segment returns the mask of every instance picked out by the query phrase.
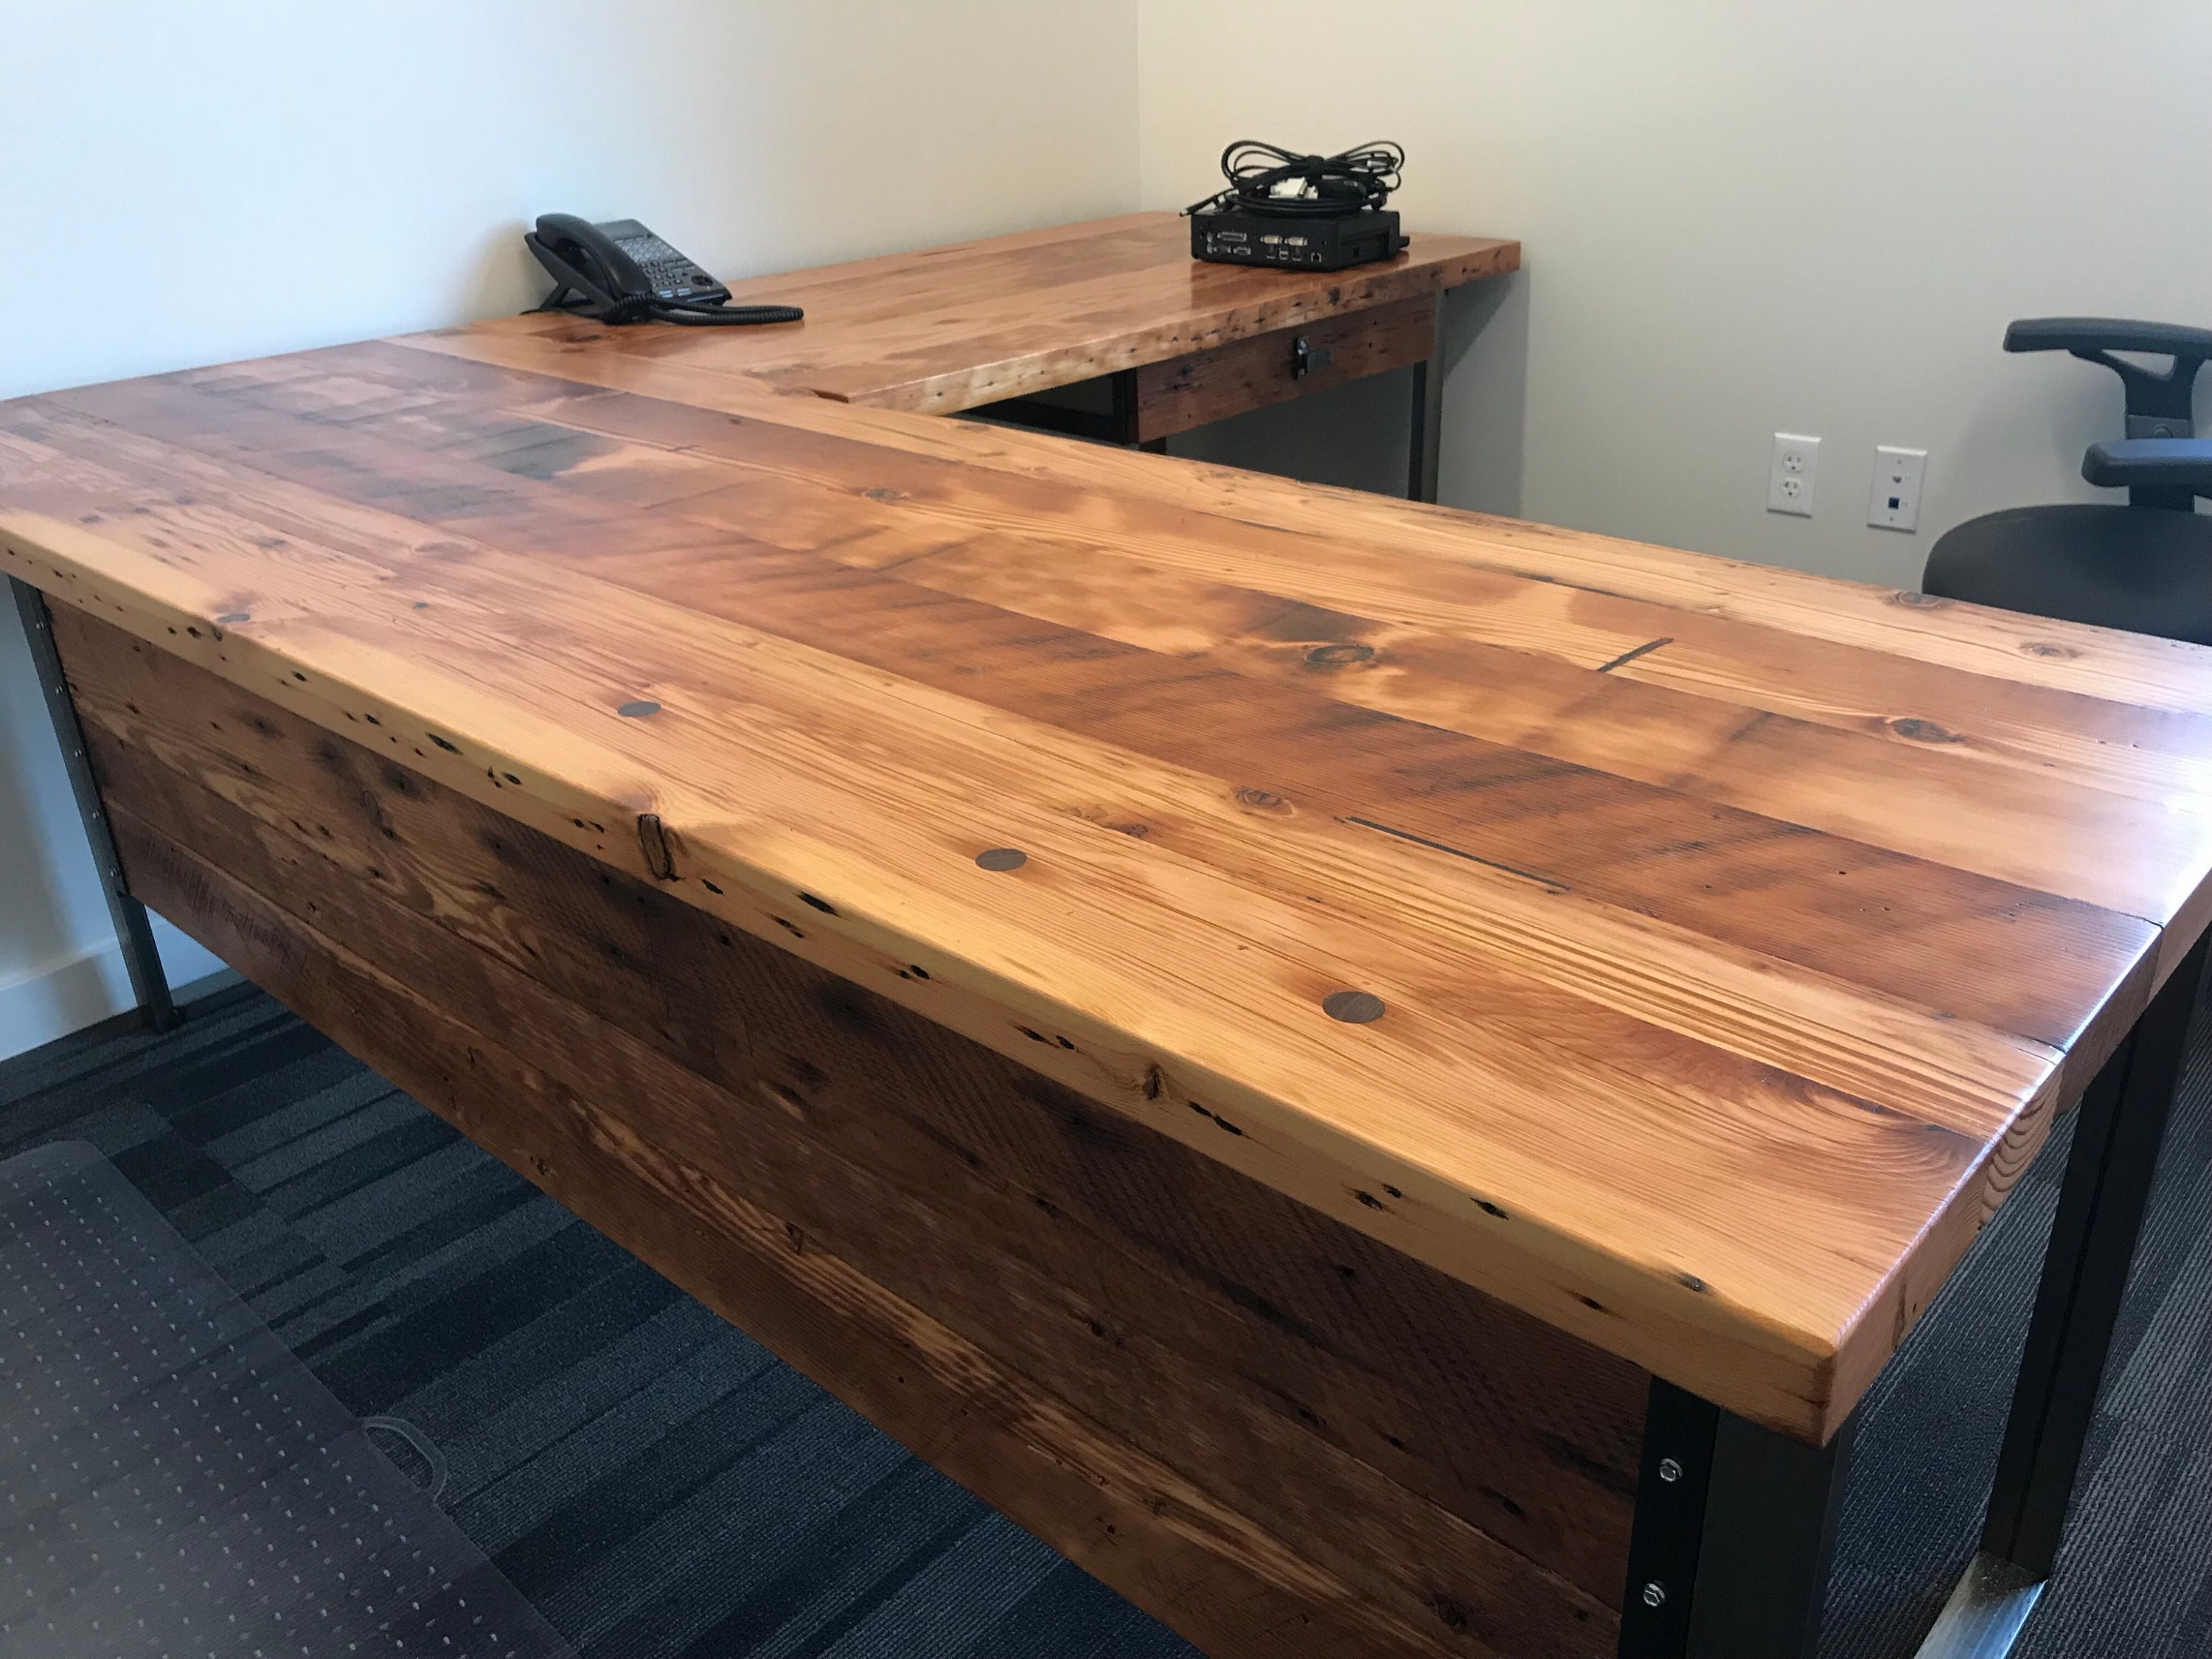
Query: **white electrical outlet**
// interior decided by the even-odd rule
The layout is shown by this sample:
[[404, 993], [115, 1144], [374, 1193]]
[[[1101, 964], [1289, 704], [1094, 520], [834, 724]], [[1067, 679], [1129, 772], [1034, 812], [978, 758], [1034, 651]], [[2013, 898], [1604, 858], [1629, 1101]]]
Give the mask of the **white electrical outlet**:
[[1773, 435], [1766, 508], [1774, 513], [1810, 517], [1814, 514], [1820, 437], [1778, 432]]
[[1882, 446], [1877, 448], [1867, 521], [1872, 526], [1915, 532], [1927, 459], [1926, 450]]

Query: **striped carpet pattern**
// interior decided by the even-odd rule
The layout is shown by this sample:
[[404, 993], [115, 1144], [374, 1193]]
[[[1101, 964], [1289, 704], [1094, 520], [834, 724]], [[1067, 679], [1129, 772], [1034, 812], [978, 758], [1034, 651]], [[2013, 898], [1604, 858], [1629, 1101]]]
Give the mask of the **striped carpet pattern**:
[[[182, 1030], [161, 1039], [111, 1025], [0, 1064], [0, 1158], [60, 1138], [98, 1146], [352, 1411], [408, 1418], [449, 1457], [448, 1513], [586, 1659], [1168, 1659], [1191, 1648], [915, 1459], [248, 986], [203, 996]], [[2064, 1559], [2023, 1641], [2022, 1659], [2201, 1659], [2212, 1647], [2212, 1056], [2201, 1036], [2154, 1200]], [[2064, 1155], [2064, 1127], [1869, 1399], [1847, 1500], [1823, 1659], [1886, 1659], [1911, 1653], [1972, 1547]]]
[[55, 1139], [88, 1139], [107, 1156], [351, 1411], [405, 1417], [437, 1443], [452, 1465], [443, 1503], [456, 1522], [586, 1659], [866, 1659], [943, 1655], [967, 1659], [1170, 1659], [1192, 1649], [902, 1449], [258, 993], [241, 985], [197, 1001], [178, 1034], [81, 1035], [0, 1066], [0, 1158]]

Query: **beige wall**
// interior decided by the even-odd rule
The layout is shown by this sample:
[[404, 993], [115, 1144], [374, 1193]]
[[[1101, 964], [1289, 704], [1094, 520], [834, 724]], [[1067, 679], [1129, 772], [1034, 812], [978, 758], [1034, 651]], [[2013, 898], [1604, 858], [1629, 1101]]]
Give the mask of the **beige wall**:
[[[1043, 7], [1022, 0], [673, 0], [630, 8], [568, 0], [374, 0], [359, 7], [260, 0], [186, 7], [149, 0], [0, 0], [0, 219], [13, 240], [0, 276], [0, 396], [374, 336], [523, 308], [544, 291], [518, 234], [539, 212], [637, 216], [725, 273], [759, 272], [1130, 209], [1136, 189], [1133, 0]], [[0, 600], [0, 1056], [112, 1012], [125, 991], [119, 960], [12, 611]], [[163, 940], [179, 977], [209, 970], [213, 961], [169, 931]]]
[[[1997, 348], [2007, 319], [2034, 313], [2107, 313], [2212, 325], [2212, 6], [2123, 0], [2061, 6], [2024, 0], [1140, 0], [1139, 125], [1145, 204], [1179, 207], [1212, 187], [1220, 147], [1243, 135], [1333, 149], [1378, 136], [1401, 139], [1412, 156], [1400, 203], [1412, 225], [1521, 237], [1524, 272], [1455, 314], [1442, 472], [1447, 501], [1890, 584], [1912, 586], [1936, 532], [1990, 507], [2045, 499], [2112, 499], [2077, 478], [2085, 444], [2119, 432], [2117, 379], [2062, 356], [2005, 356]], [[1352, 388], [1182, 447], [1383, 487], [1401, 477], [1402, 394], [1393, 386]], [[1874, 447], [1887, 441], [1932, 452], [1919, 535], [1865, 526]], [[1763, 511], [1769, 440], [1778, 428], [1824, 438], [1817, 516], [1807, 522]]]

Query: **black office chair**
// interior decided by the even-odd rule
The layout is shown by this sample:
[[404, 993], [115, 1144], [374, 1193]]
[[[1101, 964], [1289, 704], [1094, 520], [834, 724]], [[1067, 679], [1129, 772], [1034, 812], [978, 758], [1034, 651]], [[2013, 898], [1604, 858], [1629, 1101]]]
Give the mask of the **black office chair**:
[[[2006, 332], [2003, 349], [2014, 352], [2063, 349], [2118, 372], [2126, 389], [2126, 440], [2095, 444], [2086, 453], [2081, 472], [2091, 484], [2130, 489], [2130, 505], [2069, 504], [2009, 508], [1978, 517], [1944, 533], [1930, 552], [1921, 586], [1929, 594], [2212, 645], [2212, 520], [2194, 511], [2197, 496], [2212, 497], [2212, 441], [2194, 438], [2191, 396], [2197, 371], [2212, 356], [2212, 330], [2105, 319], [2053, 318], [2014, 321]], [[2161, 374], [2112, 356], [2114, 351], [2170, 355], [2172, 364]]]

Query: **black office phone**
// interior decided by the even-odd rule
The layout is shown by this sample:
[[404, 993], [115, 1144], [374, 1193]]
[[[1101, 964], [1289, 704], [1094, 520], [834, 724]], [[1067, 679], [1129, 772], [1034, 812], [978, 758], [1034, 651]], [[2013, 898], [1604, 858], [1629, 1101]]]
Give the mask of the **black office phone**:
[[804, 313], [799, 307], [777, 305], [731, 306], [729, 290], [695, 262], [635, 219], [592, 223], [572, 215], [544, 215], [523, 240], [557, 285], [538, 309], [568, 311], [614, 325], [654, 320], [690, 324], [757, 325], [800, 321]]

